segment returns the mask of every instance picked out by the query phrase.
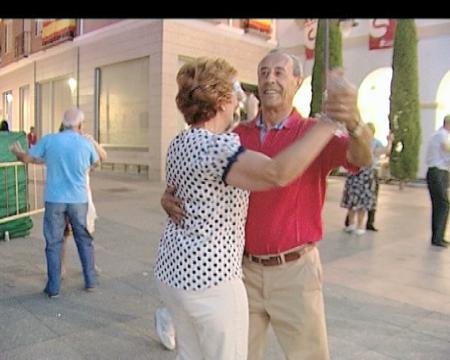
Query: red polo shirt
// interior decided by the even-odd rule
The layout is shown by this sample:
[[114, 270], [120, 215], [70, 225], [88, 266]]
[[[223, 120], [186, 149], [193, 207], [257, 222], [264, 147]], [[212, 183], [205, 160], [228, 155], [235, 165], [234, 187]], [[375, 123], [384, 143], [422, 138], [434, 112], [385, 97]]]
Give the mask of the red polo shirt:
[[[248, 253], [255, 255], [264, 255], [281, 253], [306, 243], [320, 241], [323, 235], [322, 210], [325, 198], [326, 184], [326, 179], [330, 171], [340, 166], [355, 169], [346, 159], [346, 154], [349, 142], [348, 136], [344, 135], [340, 136], [335, 135], [319, 155], [302, 175], [287, 186], [266, 191], [251, 192], [250, 196], [246, 229], [246, 241], [245, 248]], [[242, 145], [249, 149], [261, 152], [272, 157], [288, 146], [297, 139], [303, 136], [309, 128], [315, 124], [316, 120], [312, 119], [303, 119], [295, 109], [286, 121], [283, 128], [269, 130], [262, 144], [260, 140], [260, 130], [256, 125], [256, 119], [248, 124], [240, 126], [234, 130], [239, 134]]]

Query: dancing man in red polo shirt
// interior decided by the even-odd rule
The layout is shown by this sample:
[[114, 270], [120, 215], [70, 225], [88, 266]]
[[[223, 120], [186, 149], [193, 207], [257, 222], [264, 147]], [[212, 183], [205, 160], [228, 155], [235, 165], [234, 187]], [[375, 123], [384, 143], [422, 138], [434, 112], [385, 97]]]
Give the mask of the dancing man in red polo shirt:
[[[334, 71], [328, 89], [327, 115], [342, 118], [344, 113], [346, 131], [337, 133], [304, 174], [285, 187], [250, 194], [246, 231], [246, 242], [243, 262], [244, 278], [249, 300], [249, 360], [261, 360], [264, 356], [268, 326], [271, 324], [286, 358], [290, 360], [328, 360], [329, 356], [322, 287], [322, 268], [316, 243], [322, 239], [323, 228], [321, 215], [325, 197], [326, 179], [331, 170], [341, 166], [356, 172], [358, 166], [367, 166], [371, 164], [371, 132], [361, 121], [357, 108], [357, 89], [344, 80], [342, 72]], [[237, 127], [234, 131], [239, 134], [242, 145], [246, 148], [261, 152], [272, 157], [308, 131], [317, 119], [303, 119], [292, 105], [293, 99], [303, 80], [301, 65], [297, 57], [278, 51], [272, 51], [258, 64], [258, 88], [261, 104], [261, 112], [251, 121]], [[174, 221], [181, 221], [183, 212], [178, 199], [172, 196], [173, 188], [168, 187], [161, 201], [163, 207]]]

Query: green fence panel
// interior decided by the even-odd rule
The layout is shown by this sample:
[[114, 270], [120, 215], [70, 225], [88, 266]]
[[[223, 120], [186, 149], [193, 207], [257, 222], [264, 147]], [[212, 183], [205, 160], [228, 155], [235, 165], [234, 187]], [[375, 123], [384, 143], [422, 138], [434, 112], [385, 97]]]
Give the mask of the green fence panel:
[[[28, 209], [27, 178], [26, 174], [27, 170], [26, 166], [17, 166], [17, 178], [18, 190], [16, 194], [16, 173], [15, 169], [12, 165], [11, 167], [0, 168], [0, 219], [9, 216], [17, 214], [17, 206], [19, 209], [19, 213], [25, 213]], [[5, 163], [17, 161], [15, 156], [9, 151], [9, 147], [18, 141], [25, 151], [28, 146], [25, 132], [10, 132], [0, 131], [0, 163]], [[11, 238], [23, 237], [29, 235], [31, 229], [33, 225], [32, 221], [30, 217], [24, 217], [0, 224], [0, 239], [4, 239], [4, 234], [7, 230]]]

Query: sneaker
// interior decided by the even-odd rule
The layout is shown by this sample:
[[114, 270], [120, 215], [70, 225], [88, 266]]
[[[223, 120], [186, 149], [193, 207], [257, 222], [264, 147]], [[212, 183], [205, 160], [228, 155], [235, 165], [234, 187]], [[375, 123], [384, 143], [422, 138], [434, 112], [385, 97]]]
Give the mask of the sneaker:
[[344, 229], [345, 232], [350, 233], [354, 232], [356, 230], [356, 226], [355, 224], [351, 224], [351, 225], [346, 226]]
[[54, 294], [47, 293], [49, 292], [45, 289], [44, 288], [43, 293], [50, 299], [54, 299], [59, 298], [59, 294], [58, 293]]
[[156, 333], [164, 347], [170, 350], [174, 350], [176, 346], [175, 335], [175, 329], [169, 311], [164, 307], [159, 306], [155, 312], [155, 325]]
[[359, 236], [363, 235], [367, 232], [366, 231], [365, 229], [361, 229], [359, 228], [355, 230], [354, 233]]
[[96, 287], [86, 287], [83, 289], [87, 292], [91, 293], [96, 291]]

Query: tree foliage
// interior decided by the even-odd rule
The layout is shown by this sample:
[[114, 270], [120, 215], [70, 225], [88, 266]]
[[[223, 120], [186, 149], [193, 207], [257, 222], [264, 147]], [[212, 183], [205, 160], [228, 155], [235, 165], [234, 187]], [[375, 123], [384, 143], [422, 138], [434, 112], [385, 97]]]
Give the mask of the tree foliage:
[[392, 67], [393, 71], [391, 86], [390, 103], [390, 112], [389, 117], [390, 127], [394, 134], [394, 138], [390, 160], [390, 166], [391, 174], [396, 178], [403, 181], [416, 178], [418, 168], [419, 152], [421, 135], [420, 120], [420, 107], [419, 102], [418, 79], [417, 38], [415, 22], [413, 19], [402, 19], [397, 21], [394, 43]]
[[[322, 99], [322, 95], [324, 91], [324, 78], [325, 74], [324, 67], [324, 61], [325, 51], [324, 47], [325, 29], [325, 23], [326, 19], [319, 19], [315, 44], [315, 56], [312, 77], [312, 95], [310, 116], [313, 116], [321, 111]], [[336, 19], [329, 19], [329, 65], [330, 69], [343, 65], [342, 54], [342, 37], [338, 20]]]

